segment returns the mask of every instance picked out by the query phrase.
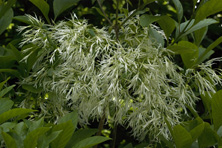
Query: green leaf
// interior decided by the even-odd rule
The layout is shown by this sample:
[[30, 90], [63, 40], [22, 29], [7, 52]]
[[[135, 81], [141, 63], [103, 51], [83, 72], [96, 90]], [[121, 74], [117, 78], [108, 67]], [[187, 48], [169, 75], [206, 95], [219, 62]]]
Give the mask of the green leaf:
[[140, 25], [143, 27], [149, 27], [149, 25], [159, 20], [160, 19], [162, 18], [160, 16], [156, 16], [144, 14], [144, 16], [143, 14], [140, 18]]
[[149, 37], [151, 40], [154, 39], [153, 43], [157, 43], [157, 45], [158, 47], [160, 43], [161, 44], [163, 48], [164, 46], [164, 42], [165, 44], [163, 35], [160, 34], [157, 30], [152, 28], [153, 27], [150, 27], [149, 32]]
[[167, 38], [167, 40], [175, 28], [176, 26], [176, 24], [175, 19], [174, 21], [171, 17], [167, 16], [162, 16], [160, 17], [162, 18], [157, 21], [160, 26], [163, 30]]
[[54, 20], [56, 20], [57, 17], [63, 12], [67, 9], [71, 7], [75, 4], [79, 2], [79, 0], [54, 0], [53, 3], [54, 16]]
[[38, 128], [43, 127], [44, 123], [44, 119], [42, 116], [42, 118], [36, 121], [25, 120], [26, 125], [28, 126], [29, 132], [33, 131]]
[[79, 130], [74, 133], [66, 146], [66, 148], [70, 148], [74, 146], [74, 145], [80, 141], [84, 140], [84, 139], [89, 137], [96, 133], [98, 130], [99, 129], [81, 129]]
[[193, 24], [197, 24], [200, 21], [209, 16], [218, 12], [222, 11], [222, 5], [221, 0], [211, 0], [207, 2], [202, 5], [198, 10], [195, 16], [195, 23]]
[[173, 127], [173, 138], [175, 142], [177, 148], [187, 148], [191, 146], [192, 142], [192, 138], [189, 132], [184, 128], [180, 125], [177, 125]]
[[50, 21], [48, 17], [49, 11], [49, 6], [45, 0], [30, 0], [37, 8], [38, 6], [38, 8], [42, 13], [46, 19], [49, 24], [50, 24]]
[[[16, 0], [8, 0], [6, 4], [4, 6], [4, 2], [1, 9], [0, 10], [0, 18], [4, 16], [4, 15], [16, 2]], [[0, 5], [1, 5], [1, 4], [0, 3]]]
[[208, 59], [208, 57], [210, 53], [209, 52], [216, 47], [222, 42], [222, 36], [208, 46], [208, 48], [203, 52], [204, 53], [200, 55], [198, 59], [198, 63], [197, 61], [198, 64], [205, 60], [207, 57]]
[[[17, 135], [18, 133], [18, 137], [21, 138], [22, 141], [25, 139], [28, 132], [28, 128], [24, 122], [22, 122], [18, 123], [14, 128], [14, 132], [15, 131]], [[22, 143], [21, 144], [24, 148], [24, 144]]]
[[182, 59], [184, 64], [186, 67], [187, 68], [189, 68], [193, 66], [193, 64], [194, 66], [198, 58], [199, 54], [198, 47], [194, 44], [190, 42], [186, 41], [182, 41], [181, 40], [180, 45], [184, 47], [190, 48], [190, 51], [194, 51], [191, 53], [185, 53], [181, 54]]
[[14, 16], [13, 19], [27, 24], [32, 24], [29, 19], [26, 15], [21, 15], [23, 16]]
[[200, 29], [208, 26], [212, 24], [217, 23], [217, 21], [213, 19], [205, 19], [201, 21], [194, 25], [184, 33], [181, 37], [185, 36], [191, 33]]
[[19, 71], [18, 70], [10, 69], [0, 69], [0, 74], [1, 72], [8, 73], [9, 73], [17, 77], [21, 76], [20, 75]]
[[222, 124], [222, 90], [217, 91], [213, 96], [212, 99], [212, 114], [214, 126], [215, 130], [217, 131]]
[[[209, 112], [210, 114], [211, 110], [211, 106], [212, 100], [211, 96], [208, 95], [208, 93], [205, 93], [205, 95], [201, 94], [201, 99], [203, 103], [205, 110], [205, 112]], [[210, 94], [213, 95], [213, 93]]]
[[0, 83], [0, 90], [2, 90], [2, 88], [6, 82], [11, 78], [9, 76], [6, 80]]
[[15, 140], [8, 134], [4, 132], [2, 132], [2, 135], [7, 147], [8, 148], [17, 148]]
[[179, 0], [173, 0], [173, 2], [175, 6], [177, 11], [178, 21], [180, 23], [182, 19], [183, 15], [183, 9], [182, 5]]
[[28, 134], [24, 141], [24, 148], [35, 148], [37, 146], [37, 142], [40, 136], [41, 136], [47, 132], [47, 131], [51, 129], [48, 127], [41, 127], [39, 128], [38, 128]]
[[0, 124], [1, 124], [11, 118], [21, 115], [29, 113], [34, 111], [35, 110], [27, 109], [20, 108], [16, 108], [11, 110], [10, 110], [1, 114], [0, 115]]
[[13, 44], [9, 43], [8, 45], [10, 48], [10, 52], [14, 55], [18, 62], [20, 62], [20, 61], [22, 58], [22, 54]]
[[52, 132], [46, 136], [46, 135], [41, 136], [38, 141], [38, 148], [44, 148], [49, 147], [49, 144], [58, 137], [58, 135], [63, 131], [54, 131], [56, 132]]
[[195, 43], [198, 47], [199, 46], [206, 35], [206, 34], [208, 30], [208, 26], [203, 28], [202, 28], [194, 32]]
[[193, 44], [187, 41], [181, 41], [177, 44], [175, 44], [171, 46], [168, 46], [167, 49], [169, 49], [177, 54], [186, 54], [193, 53], [195, 50], [188, 45], [194, 46], [193, 45]]
[[197, 61], [197, 64], [199, 64], [206, 60], [207, 58], [208, 60], [213, 53], [214, 55], [214, 51], [212, 50], [211, 49], [208, 53], [204, 54], [205, 53], [207, 49], [205, 48], [199, 47], [199, 57]]
[[0, 30], [0, 36], [10, 24], [12, 20], [13, 16], [13, 10], [10, 8], [0, 19], [0, 27], [1, 25]]
[[15, 87], [15, 85], [11, 85], [13, 86], [10, 86], [0, 91], [0, 99], [2, 97], [11, 90]]
[[0, 128], [2, 128], [2, 131], [7, 132], [8, 132], [13, 128], [15, 127], [17, 123], [11, 122], [6, 122], [2, 124], [1, 123]]
[[0, 98], [0, 114], [1, 114], [7, 111], [13, 106], [14, 102], [7, 98]]
[[212, 146], [216, 144], [218, 140], [218, 136], [216, 132], [211, 128], [209, 123], [205, 122], [204, 123], [205, 126], [204, 129], [202, 133], [198, 139], [199, 146], [200, 148], [204, 148]]
[[89, 148], [96, 145], [108, 140], [112, 140], [110, 138], [99, 136], [93, 136], [95, 137], [90, 137], [83, 140], [74, 145], [72, 148]]
[[74, 132], [74, 128], [73, 124], [71, 120], [67, 121], [69, 122], [62, 123], [57, 125], [53, 127], [52, 131], [55, 132], [53, 131], [58, 131], [62, 130], [62, 131], [56, 139], [52, 141], [51, 146], [54, 148], [64, 148], [72, 136], [72, 135]]
[[62, 117], [58, 120], [58, 124], [67, 122], [67, 121], [71, 120], [73, 124], [74, 129], [75, 131], [78, 121], [78, 116], [77, 111], [72, 111], [74, 112], [69, 113]]
[[42, 88], [36, 88], [30, 85], [23, 84], [22, 87], [24, 89], [29, 91], [33, 93], [38, 93], [42, 92]]
[[196, 142], [196, 140], [202, 133], [204, 129], [204, 123], [203, 123], [199, 125], [194, 128], [190, 131], [190, 135], [192, 136], [192, 144], [195, 140]]

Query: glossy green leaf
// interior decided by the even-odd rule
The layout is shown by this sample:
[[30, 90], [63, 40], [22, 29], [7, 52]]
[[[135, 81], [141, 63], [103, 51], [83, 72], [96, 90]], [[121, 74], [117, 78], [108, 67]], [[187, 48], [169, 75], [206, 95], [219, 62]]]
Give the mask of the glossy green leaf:
[[199, 30], [200, 29], [208, 26], [212, 24], [217, 23], [217, 21], [213, 19], [205, 19], [201, 21], [196, 24], [186, 31], [181, 37], [182, 37], [194, 32], [195, 31]]
[[54, 0], [53, 3], [54, 17], [54, 19], [55, 21], [57, 17], [63, 12], [74, 5], [75, 4], [79, 2], [79, 0]]
[[222, 90], [217, 91], [213, 96], [212, 99], [212, 114], [214, 126], [215, 130], [217, 131], [222, 124]]
[[181, 3], [180, 0], [172, 0], [175, 6], [177, 11], [178, 21], [180, 23], [182, 19], [183, 15], [183, 8]]
[[1, 114], [0, 115], [0, 124], [1, 124], [9, 119], [10, 119], [17, 116], [29, 113], [34, 111], [35, 110], [27, 109], [20, 108], [17, 108], [10, 110]]
[[6, 144], [7, 148], [17, 148], [15, 140], [8, 134], [4, 132], [2, 132], [2, 136], [4, 140], [4, 141]]
[[7, 111], [13, 106], [14, 102], [7, 98], [0, 98], [0, 114], [1, 114]]
[[205, 59], [209, 57], [209, 54], [213, 53], [211, 52], [210, 51], [219, 45], [222, 41], [222, 36], [220, 37], [215, 41], [209, 45], [207, 49], [199, 56], [197, 64], [198, 63], [200, 63], [205, 60]]
[[192, 138], [189, 132], [184, 128], [180, 125], [177, 125], [173, 127], [173, 138], [177, 148], [187, 148], [191, 146], [192, 142]]
[[195, 24], [196, 24], [207, 17], [218, 12], [222, 11], [222, 5], [221, 0], [211, 0], [207, 2], [202, 5], [198, 10], [195, 16]]
[[204, 123], [205, 126], [203, 131], [202, 133], [199, 137], [198, 139], [198, 143], [200, 148], [204, 148], [212, 146], [216, 144], [218, 140], [219, 137], [218, 136], [216, 132], [211, 128], [209, 123], [205, 122]]
[[52, 131], [55, 132], [53, 131], [58, 131], [62, 130], [62, 131], [56, 139], [52, 141], [51, 146], [54, 148], [64, 148], [72, 136], [72, 135], [74, 132], [74, 128], [73, 124], [71, 120], [67, 121], [69, 122], [62, 123], [57, 125], [53, 127]]
[[37, 142], [40, 136], [41, 136], [47, 132], [47, 131], [51, 129], [48, 127], [41, 127], [39, 128], [38, 128], [28, 134], [24, 141], [24, 148], [36, 148], [37, 146]]
[[0, 19], [0, 27], [1, 25], [0, 30], [0, 36], [10, 24], [12, 20], [13, 16], [13, 10], [11, 8], [6, 12], [5, 13]]
[[112, 140], [110, 138], [99, 136], [93, 136], [95, 137], [90, 137], [83, 140], [74, 145], [72, 148], [89, 148], [96, 145], [106, 141], [108, 140]]
[[182, 41], [181, 40], [180, 45], [184, 47], [190, 48], [190, 51], [194, 51], [191, 53], [185, 53], [181, 54], [182, 59], [184, 64], [186, 67], [187, 68], [189, 68], [193, 66], [193, 64], [194, 66], [198, 58], [199, 54], [198, 47], [194, 44], [190, 42], [186, 41]]
[[198, 47], [199, 46], [206, 35], [208, 30], [208, 26], [203, 28], [202, 28], [194, 32], [195, 43]]
[[74, 133], [66, 146], [66, 148], [69, 148], [74, 146], [74, 145], [80, 141], [81, 141], [95, 134], [98, 130], [99, 129], [81, 129], [79, 130]]
[[42, 13], [46, 19], [49, 24], [50, 22], [50, 21], [48, 17], [49, 11], [49, 7], [48, 3], [44, 0], [30, 0], [37, 8], [38, 6], [38, 8]]
[[14, 85], [10, 85], [12, 86], [7, 87], [0, 91], [0, 99], [2, 97], [16, 86]]

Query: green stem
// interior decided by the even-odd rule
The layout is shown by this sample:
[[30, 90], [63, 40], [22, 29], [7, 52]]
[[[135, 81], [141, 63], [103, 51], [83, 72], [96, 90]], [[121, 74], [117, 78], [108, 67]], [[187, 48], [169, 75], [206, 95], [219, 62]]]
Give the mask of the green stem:
[[114, 126], [112, 134], [112, 140], [110, 148], [115, 148], [116, 143], [117, 129], [117, 124], [114, 123]]
[[[105, 111], [101, 119], [100, 120], [98, 128], [98, 133], [97, 131], [96, 136], [101, 136], [101, 133], [103, 129], [103, 126], [105, 122]], [[92, 148], [96, 148], [99, 146], [97, 145], [96, 145]]]
[[119, 30], [118, 17], [119, 1], [120, 0], [117, 0], [116, 9], [116, 15], [115, 26], [114, 30], [115, 28], [116, 40], [117, 42], [119, 39]]

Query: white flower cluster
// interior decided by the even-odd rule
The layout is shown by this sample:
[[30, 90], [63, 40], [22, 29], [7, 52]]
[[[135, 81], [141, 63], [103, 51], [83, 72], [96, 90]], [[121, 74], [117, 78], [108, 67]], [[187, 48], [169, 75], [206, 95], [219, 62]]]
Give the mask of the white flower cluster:
[[[19, 31], [23, 32], [24, 39], [22, 44], [34, 44], [33, 48], [29, 49], [34, 51], [38, 50], [38, 59], [33, 67], [33, 72], [29, 77], [24, 79], [23, 83], [27, 84], [31, 84], [37, 87], [42, 87], [47, 92], [54, 92], [56, 99], [67, 104], [72, 108], [78, 110], [81, 123], [88, 123], [88, 119], [100, 119], [105, 113], [106, 119], [111, 118], [115, 123], [122, 124], [127, 124], [132, 130], [133, 135], [143, 140], [147, 135], [153, 138], [160, 134], [169, 139], [169, 132], [164, 119], [168, 120], [173, 125], [180, 123], [182, 114], [187, 114], [186, 109], [186, 105], [193, 108], [196, 100], [198, 99], [191, 88], [185, 81], [185, 77], [193, 74], [201, 92], [211, 90], [215, 83], [219, 83], [220, 79], [213, 70], [208, 71], [210, 68], [204, 71], [204, 75], [210, 74], [216, 75], [206, 82], [199, 78], [206, 80], [204, 76], [194, 70], [191, 70], [185, 74], [184, 70], [173, 63], [170, 57], [171, 52], [152, 41], [149, 36], [149, 28], [142, 28], [138, 26], [138, 20], [134, 18], [125, 25], [119, 35], [119, 41], [116, 41], [113, 33], [108, 33], [105, 28], [100, 29], [88, 25], [85, 20], [79, 21], [74, 15], [70, 21], [60, 22], [54, 25], [46, 25], [38, 19], [29, 16], [34, 25], [26, 27], [20, 27]], [[201, 68], [206, 69], [203, 65]]]

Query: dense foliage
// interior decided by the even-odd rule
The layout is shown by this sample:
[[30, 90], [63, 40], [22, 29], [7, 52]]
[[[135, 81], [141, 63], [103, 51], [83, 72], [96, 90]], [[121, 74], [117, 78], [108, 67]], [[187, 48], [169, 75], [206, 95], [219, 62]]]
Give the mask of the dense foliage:
[[12, 0], [4, 1], [0, 0], [0, 32], [1, 36], [0, 59], [0, 91], [0, 138], [2, 147], [72, 147], [76, 148], [89, 147], [154, 147], [201, 148], [213, 146], [222, 148], [222, 119], [221, 62], [221, 49], [219, 45], [222, 41], [222, 37], [218, 36], [221, 31], [221, 19], [222, 3], [218, 0], [187, 1], [171, 0], [141, 0], [137, 1], [131, 0], [66, 0], [40, 0], [20, 1]]

